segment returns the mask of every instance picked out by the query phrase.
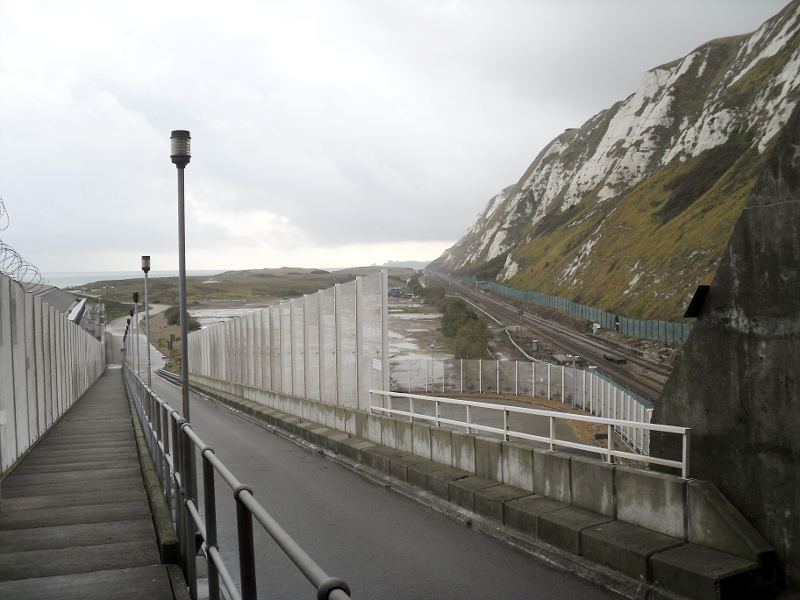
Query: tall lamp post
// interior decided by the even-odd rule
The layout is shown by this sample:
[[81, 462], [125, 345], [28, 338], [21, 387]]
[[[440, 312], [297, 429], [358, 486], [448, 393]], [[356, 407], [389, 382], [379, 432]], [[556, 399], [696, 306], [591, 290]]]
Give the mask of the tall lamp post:
[[178, 177], [178, 223], [179, 245], [179, 320], [181, 332], [181, 393], [183, 418], [188, 421], [190, 417], [188, 365], [188, 336], [187, 325], [185, 243], [184, 188], [184, 171], [190, 160], [190, 132], [185, 130], [173, 130], [170, 139], [171, 161], [176, 165]]
[[140, 373], [140, 353], [141, 355], [139, 324], [138, 313], [139, 292], [133, 292], [132, 297], [134, 304], [134, 321], [135, 333], [136, 361], [135, 366], [137, 377]]
[[150, 269], [150, 256], [141, 256], [141, 268], [144, 273], [144, 293], [146, 336], [146, 346], [147, 360], [146, 364], [147, 372], [147, 384], [149, 388], [152, 388], [151, 376], [151, 360], [150, 339], [149, 316], [148, 278], [148, 274]]
[[129, 311], [129, 318], [127, 319], [129, 326], [129, 354], [130, 352], [129, 368], [134, 369], [135, 367], [136, 349], [134, 341], [135, 331], [135, 321], [134, 316], [135, 312], [132, 307]]

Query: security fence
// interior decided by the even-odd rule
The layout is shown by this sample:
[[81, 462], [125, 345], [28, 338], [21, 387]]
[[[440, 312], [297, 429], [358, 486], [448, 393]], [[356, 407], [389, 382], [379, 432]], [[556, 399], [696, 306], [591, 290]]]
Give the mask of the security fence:
[[191, 374], [275, 392], [365, 410], [369, 408], [369, 389], [388, 389], [389, 373], [387, 360], [388, 334], [388, 271], [384, 271], [298, 298], [282, 301], [240, 317], [189, 334], [189, 370]]
[[688, 336], [691, 328], [688, 324], [657, 320], [642, 320], [630, 318], [597, 308], [578, 303], [559, 297], [539, 292], [518, 290], [510, 287], [490, 282], [482, 284], [483, 287], [517, 300], [531, 302], [565, 312], [574, 317], [598, 323], [603, 328], [618, 331], [630, 337], [657, 341], [665, 343], [682, 343]]
[[105, 360], [103, 344], [51, 306], [10, 278], [0, 275], [0, 473], [5, 473], [74, 403], [102, 373], [105, 367]]
[[[412, 394], [430, 394], [456, 396], [475, 393], [533, 397], [562, 403], [600, 417], [650, 424], [653, 407], [652, 403], [617, 383], [596, 368], [581, 369], [574, 365], [557, 365], [539, 361], [493, 360], [473, 360], [403, 359], [392, 359], [390, 391]], [[647, 428], [634, 428], [616, 424], [615, 429], [620, 437], [635, 450], [643, 454], [649, 454], [650, 432]]]

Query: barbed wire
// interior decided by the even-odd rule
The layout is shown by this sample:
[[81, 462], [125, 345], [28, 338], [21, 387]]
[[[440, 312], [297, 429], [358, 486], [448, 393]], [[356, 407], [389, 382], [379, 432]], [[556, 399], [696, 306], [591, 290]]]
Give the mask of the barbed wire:
[[[16, 250], [1, 239], [0, 240], [0, 274], [4, 275], [12, 279], [24, 287], [27, 291], [37, 291], [43, 284], [43, 278], [41, 273], [37, 267], [22, 257]], [[2, 197], [0, 197], [0, 231], [6, 230], [10, 225], [10, 216], [4, 202]]]

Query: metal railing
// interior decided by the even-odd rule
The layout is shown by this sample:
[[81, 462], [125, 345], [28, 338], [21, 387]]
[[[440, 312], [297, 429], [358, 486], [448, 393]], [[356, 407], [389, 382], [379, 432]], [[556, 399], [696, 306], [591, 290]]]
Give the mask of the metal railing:
[[[449, 398], [375, 390], [370, 390], [370, 408], [372, 412], [394, 416], [407, 417], [410, 422], [416, 420], [427, 421], [439, 426], [443, 424], [458, 427], [464, 427], [467, 433], [486, 432], [502, 435], [504, 441], [514, 438], [548, 444], [550, 450], [560, 447], [575, 449], [605, 456], [608, 463], [613, 463], [615, 458], [679, 469], [683, 478], [689, 477], [690, 428], [625, 420], [514, 406]], [[615, 449], [614, 444], [614, 428], [637, 428], [650, 432], [654, 431], [682, 435], [682, 455], [680, 461], [661, 458]], [[607, 447], [589, 445], [557, 438], [555, 425], [557, 420], [575, 421], [607, 426]], [[549, 422], [549, 435], [543, 436], [510, 428], [510, 414], [533, 415], [547, 418]], [[503, 426], [499, 427], [476, 423], [472, 409], [476, 408], [502, 412]], [[465, 407], [465, 420], [442, 416], [441, 405]], [[429, 414], [415, 409], [414, 400], [433, 404], [434, 414]], [[408, 399], [408, 409], [392, 407], [393, 398]], [[382, 398], [379, 406], [373, 401], [376, 396]]]
[[[277, 522], [254, 497], [252, 489], [238, 479], [203, 441], [181, 415], [152, 391], [126, 364], [123, 370], [125, 381], [134, 402], [167, 504], [172, 510], [179, 543], [182, 570], [186, 578], [192, 599], [197, 600], [196, 534], [202, 539], [202, 550], [207, 562], [209, 599], [218, 600], [223, 586], [227, 598], [234, 600], [253, 600], [257, 598], [253, 518], [257, 521], [314, 587], [317, 599], [344, 600], [351, 598], [349, 586], [342, 579], [330, 577]], [[237, 587], [222, 557], [218, 544], [215, 474], [219, 475], [232, 491], [236, 506], [239, 565], [241, 592]], [[198, 505], [197, 465], [195, 451], [199, 451], [202, 462], [202, 480], [203, 516]]]

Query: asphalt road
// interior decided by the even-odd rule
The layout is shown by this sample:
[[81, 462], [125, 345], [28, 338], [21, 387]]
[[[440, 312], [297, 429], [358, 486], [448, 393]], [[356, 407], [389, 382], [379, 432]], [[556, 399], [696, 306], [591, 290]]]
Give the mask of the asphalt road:
[[[191, 420], [195, 430], [240, 480], [252, 486], [256, 497], [271, 514], [330, 575], [344, 578], [351, 586], [355, 598], [467, 599], [471, 598], [587, 600], [617, 597], [568, 573], [559, 572], [497, 540], [459, 524], [426, 507], [362, 477], [287, 440], [233, 414], [228, 409], [192, 395]], [[259, 596], [274, 598], [313, 598], [315, 591], [256, 523], [256, 547]], [[234, 501], [221, 479], [217, 478], [220, 549], [232, 573], [238, 581], [236, 524]], [[159, 377], [152, 378], [155, 391], [172, 406], [179, 407], [179, 389]]]

